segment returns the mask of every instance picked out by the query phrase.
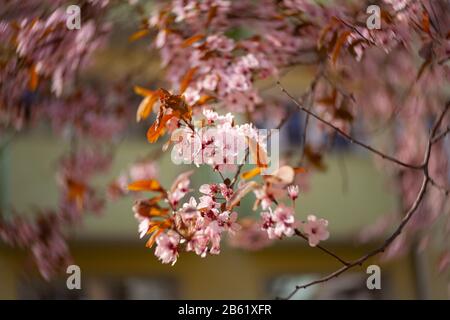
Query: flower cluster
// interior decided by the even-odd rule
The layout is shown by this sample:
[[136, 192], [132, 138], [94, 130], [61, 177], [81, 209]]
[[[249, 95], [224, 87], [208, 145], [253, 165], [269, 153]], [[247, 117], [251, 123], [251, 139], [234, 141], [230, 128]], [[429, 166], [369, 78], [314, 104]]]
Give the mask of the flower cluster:
[[[148, 246], [156, 245], [155, 253], [163, 263], [174, 263], [182, 250], [192, 251], [201, 256], [219, 253], [221, 240], [225, 234], [241, 247], [252, 248], [262, 247], [273, 240], [298, 235], [307, 239], [312, 247], [329, 238], [326, 220], [311, 215], [303, 222], [297, 221], [294, 212], [300, 189], [305, 192], [305, 178], [313, 172], [327, 170], [323, 158], [338, 134], [356, 143], [351, 133], [364, 131], [368, 139], [381, 129], [393, 126], [383, 149], [390, 150], [400, 166], [396, 168], [377, 162], [378, 166], [395, 178], [395, 186], [400, 192], [401, 207], [410, 208], [421, 185], [422, 170], [412, 170], [398, 162], [421, 164], [427, 145], [430, 121], [438, 117], [447, 98], [445, 89], [450, 79], [450, 27], [447, 3], [429, 0], [378, 0], [382, 13], [380, 30], [369, 30], [363, 22], [367, 19], [365, 2], [317, 4], [307, 0], [271, 0], [249, 1], [209, 0], [173, 0], [156, 4], [150, 17], [139, 7], [142, 28], [134, 38], [155, 34], [153, 45], [160, 53], [169, 89], [151, 90], [136, 86], [134, 91], [143, 97], [137, 112], [137, 121], [151, 119], [152, 123], [147, 132], [147, 141], [155, 143], [167, 133], [171, 136], [162, 147], [164, 151], [173, 145], [172, 154], [177, 161], [209, 165], [220, 174], [221, 183], [206, 183], [199, 190], [202, 196], [182, 202], [190, 190], [190, 172], [180, 175], [167, 190], [157, 180], [153, 162], [139, 161], [111, 185], [109, 191], [113, 198], [130, 190], [155, 192], [155, 197], [137, 201], [133, 209], [138, 220], [140, 236], [150, 235]], [[131, 104], [114, 93], [114, 86], [98, 89], [80, 75], [107, 38], [110, 28], [105, 11], [117, 3], [109, 0], [80, 0], [83, 10], [82, 28], [73, 33], [66, 28], [65, 1], [9, 0], [0, 9], [0, 133], [11, 127], [17, 130], [40, 121], [49, 121], [55, 133], [72, 140], [70, 154], [61, 158], [58, 174], [61, 195], [58, 210], [40, 212], [34, 221], [0, 219], [0, 234], [9, 244], [31, 248], [45, 278], [54, 273], [59, 262], [69, 262], [63, 229], [77, 221], [85, 211], [99, 212], [103, 202], [90, 181], [93, 175], [106, 169], [111, 157], [82, 151], [77, 142], [112, 147], [124, 130]], [[414, 216], [387, 252], [390, 256], [407, 250], [407, 241], [430, 229], [437, 220], [447, 213], [445, 191], [448, 184], [449, 144], [444, 138], [448, 132], [443, 129], [442, 136], [433, 142], [426, 172], [433, 180]], [[258, 134], [257, 127], [284, 126], [295, 129], [293, 135], [299, 141], [299, 127], [303, 128], [301, 155], [296, 147], [282, 159], [283, 165], [271, 175], [264, 175], [268, 142]], [[288, 95], [291, 105], [270, 90], [266, 83], [281, 79], [289, 66], [312, 65], [311, 71], [315, 72], [308, 90], [297, 99]], [[237, 220], [240, 201], [247, 195], [255, 195], [254, 209], [261, 211], [261, 220]], [[303, 127], [293, 120], [294, 106], [308, 113]], [[241, 174], [241, 162], [249, 153], [256, 165]], [[442, 128], [448, 127], [448, 115], [442, 118]], [[245, 116], [245, 124], [235, 124], [240, 115]], [[138, 6], [138, 0], [128, 0], [130, 6]], [[378, 146], [366, 146], [366, 151], [378, 150]], [[443, 266], [448, 265], [448, 255], [443, 255]]]
[[[201, 186], [200, 190], [203, 194], [198, 201], [192, 196], [188, 202], [181, 204], [180, 202], [189, 191], [190, 179], [191, 172], [187, 172], [180, 175], [170, 189], [166, 191], [154, 180], [141, 180], [130, 184], [129, 189], [136, 191], [153, 191], [161, 194], [157, 197], [146, 200], [138, 200], [132, 208], [139, 223], [139, 231], [141, 238], [148, 234], [152, 234], [147, 244], [150, 248], [156, 241], [155, 255], [164, 263], [175, 263], [182, 245], [186, 251], [192, 251], [204, 258], [208, 254], [220, 254], [220, 242], [224, 232], [233, 234], [241, 227], [236, 223], [237, 213], [226, 207], [227, 202], [233, 198], [233, 190], [224, 184], [215, 185], [215, 184]], [[163, 207], [160, 201], [165, 202], [168, 207]], [[219, 202], [221, 198], [226, 202]]]
[[[199, 189], [201, 196], [197, 199], [190, 197], [189, 201], [180, 205], [181, 201], [189, 191], [191, 171], [180, 174], [170, 189], [166, 191], [155, 179], [138, 180], [129, 185], [129, 189], [135, 191], [149, 191], [158, 193], [159, 195], [149, 199], [137, 200], [133, 208], [135, 216], [139, 223], [139, 233], [141, 238], [147, 235], [151, 235], [147, 243], [147, 247], [151, 247], [156, 243], [155, 255], [164, 263], [176, 263], [180, 250], [191, 251], [204, 258], [207, 254], [219, 254], [221, 240], [224, 234], [228, 234], [231, 239], [235, 236], [239, 239], [247, 238], [249, 247], [261, 247], [271, 239], [293, 236], [299, 224], [294, 217], [294, 208], [280, 203], [273, 211], [269, 206], [269, 211], [261, 212], [262, 221], [254, 228], [244, 220], [244, 230], [237, 221], [238, 213], [233, 209], [250, 190], [256, 187], [255, 183], [244, 184], [235, 190], [226, 183], [212, 184], [204, 184]], [[314, 216], [308, 216], [308, 222], [301, 224], [311, 246], [316, 246], [319, 241], [328, 239], [327, 221], [322, 219], [316, 221]], [[257, 236], [260, 240], [248, 238], [250, 233]]]
[[196, 165], [207, 164], [219, 171], [231, 171], [235, 170], [238, 164], [244, 163], [246, 155], [252, 144], [259, 146], [259, 151], [262, 155], [267, 153], [266, 146], [266, 137], [261, 134], [250, 124], [238, 125], [234, 124], [234, 117], [229, 113], [223, 116], [219, 115], [215, 112], [205, 108], [203, 112], [204, 118], [200, 122], [202, 126], [193, 128], [186, 126], [181, 127], [173, 132], [170, 139], [174, 144], [172, 152], [172, 160], [175, 163], [192, 163]]
[[[0, 23], [0, 41], [3, 45], [0, 49], [1, 56], [6, 58], [2, 64], [0, 71], [0, 81], [2, 85], [0, 89], [0, 121], [20, 129], [29, 116], [31, 105], [37, 101], [35, 91], [50, 92], [57, 96], [61, 96], [65, 87], [73, 85], [73, 81], [79, 71], [90, 63], [94, 52], [104, 45], [109, 29], [108, 25], [90, 18], [100, 13], [104, 8], [105, 0], [100, 6], [98, 1], [90, 1], [86, 3], [84, 14], [85, 19], [77, 32], [72, 32], [66, 28], [67, 15], [62, 5], [63, 1], [56, 1], [48, 2], [44, 6], [33, 0], [25, 4], [21, 1], [10, 1], [8, 9], [13, 12], [2, 16]], [[50, 12], [50, 14], [42, 14], [42, 12]]]

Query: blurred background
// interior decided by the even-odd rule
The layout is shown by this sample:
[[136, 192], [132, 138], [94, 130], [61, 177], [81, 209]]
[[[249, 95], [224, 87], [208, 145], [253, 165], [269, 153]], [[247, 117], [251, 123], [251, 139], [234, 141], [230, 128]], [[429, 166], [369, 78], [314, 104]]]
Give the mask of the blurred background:
[[[341, 266], [329, 256], [308, 246], [302, 239], [283, 240], [257, 251], [247, 251], [224, 244], [221, 254], [203, 259], [194, 254], [182, 253], [174, 266], [163, 265], [138, 237], [137, 224], [132, 211], [133, 197], [126, 197], [117, 201], [109, 202], [101, 216], [88, 215], [77, 228], [69, 230], [71, 234], [70, 247], [75, 262], [81, 269], [82, 290], [67, 290], [65, 274], [50, 281], [44, 281], [29, 260], [26, 252], [0, 244], [0, 299], [270, 299], [287, 294], [297, 284], [307, 283], [335, 270]], [[376, 168], [371, 157], [338, 139], [334, 144], [333, 151], [324, 161], [326, 170], [312, 174], [308, 191], [301, 194], [297, 204], [297, 218], [302, 219], [311, 213], [328, 219], [331, 237], [323, 244], [328, 248], [347, 260], [356, 259], [382, 241], [382, 237], [366, 242], [361, 242], [365, 228], [379, 223], [379, 218], [397, 210], [396, 194], [388, 178]], [[58, 157], [69, 149], [69, 142], [52, 134], [50, 128], [43, 124], [16, 135], [0, 148], [0, 204], [3, 212], [8, 213], [13, 206], [18, 212], [29, 212], [32, 207], [55, 207], [58, 202], [58, 189], [55, 179], [55, 167]], [[366, 286], [367, 275], [365, 267], [352, 270], [329, 282], [299, 292], [294, 299], [381, 299], [448, 298], [447, 281], [435, 271], [436, 256], [432, 249], [421, 253], [415, 250], [408, 254], [389, 261], [370, 260], [381, 267], [382, 290], [368, 290]], [[148, 51], [144, 42], [129, 43], [126, 38], [138, 28], [130, 17], [134, 14], [124, 7], [111, 12], [111, 16], [119, 22], [108, 47], [97, 54], [95, 62], [84, 76], [86, 81], [97, 83], [120, 78], [128, 68], [141, 70], [140, 79], [131, 79], [135, 83], [160, 83], [162, 75], [157, 54]], [[100, 187], [107, 185], [135, 160], [148, 154], [160, 150], [161, 146], [147, 144], [145, 136], [146, 125], [131, 122], [130, 129], [125, 138], [118, 143], [111, 170], [94, 182]], [[296, 113], [282, 130], [281, 141], [283, 151], [295, 151], [299, 146], [302, 130], [302, 115]], [[283, 77], [283, 83], [289, 92], [303, 92], [312, 78], [308, 68], [297, 67]], [[188, 170], [189, 166], [176, 166], [170, 160], [170, 152], [159, 159], [159, 179], [163, 185], [169, 186], [178, 173]], [[202, 167], [193, 177], [192, 186], [196, 188], [205, 181], [218, 178]], [[251, 210], [252, 201], [248, 200], [240, 206], [239, 211], [247, 215], [259, 215]], [[268, 86], [267, 94], [280, 94], [268, 83], [261, 83], [262, 88]], [[137, 108], [139, 100], [138, 96], [130, 108]]]

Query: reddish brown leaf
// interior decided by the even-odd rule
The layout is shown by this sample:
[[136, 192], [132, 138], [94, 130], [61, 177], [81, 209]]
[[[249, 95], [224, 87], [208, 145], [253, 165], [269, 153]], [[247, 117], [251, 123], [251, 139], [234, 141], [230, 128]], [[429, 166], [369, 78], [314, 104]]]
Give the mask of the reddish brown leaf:
[[39, 77], [35, 66], [32, 66], [29, 71], [29, 88], [31, 91], [35, 91], [37, 88], [39, 81]]
[[211, 5], [210, 11], [209, 9], [206, 25], [206, 27], [210, 27], [209, 26], [211, 22], [217, 14], [217, 9], [219, 8], [215, 5], [213, 5], [212, 7]]
[[324, 42], [326, 37], [328, 34], [334, 27], [339, 21], [338, 21], [334, 16], [333, 19], [321, 30], [317, 44], [317, 48], [320, 49], [322, 48]]
[[154, 105], [157, 100], [158, 100], [158, 96], [155, 94], [156, 95], [146, 97], [142, 100], [138, 108], [136, 115], [136, 121], [139, 122], [139, 121], [147, 118], [151, 113]]
[[182, 79], [180, 85], [180, 94], [183, 94], [185, 90], [186, 90], [190, 83], [198, 68], [196, 67], [195, 67], [188, 70]]
[[350, 34], [351, 34], [351, 31], [345, 31], [341, 33], [337, 39], [337, 40], [331, 55], [332, 64], [335, 65], [339, 56], [341, 49], [345, 43], [345, 42]]
[[196, 42], [197, 42], [201, 40], [206, 36], [202, 34], [197, 34], [183, 41], [183, 43], [181, 45], [182, 48], [186, 48], [190, 46]]
[[211, 101], [215, 99], [214, 97], [207, 95], [202, 95], [198, 101], [196, 102], [194, 106], [200, 106], [210, 102]]
[[134, 88], [134, 92], [139, 95], [144, 97], [148, 97], [154, 95], [155, 91], [144, 88], [139, 86], [135, 86]]
[[425, 11], [423, 11], [422, 14], [422, 28], [426, 33], [431, 34], [430, 27], [430, 18], [427, 12]]
[[324, 171], [326, 168], [325, 164], [323, 163], [323, 159], [321, 154], [313, 150], [310, 145], [306, 145], [304, 149], [304, 152], [305, 156], [312, 165], [317, 169], [321, 171]]
[[252, 169], [241, 174], [241, 178], [247, 180], [252, 178], [260, 174], [261, 173], [261, 169], [260, 167], [256, 167]]
[[307, 169], [303, 167], [295, 167], [297, 168], [293, 168], [296, 175], [297, 174], [306, 173], [307, 171]]
[[154, 179], [151, 179], [147, 180], [138, 180], [128, 185], [128, 190], [133, 191], [156, 191], [160, 192], [164, 190], [158, 181]]
[[134, 33], [128, 38], [129, 42], [133, 42], [139, 39], [144, 37], [149, 34], [150, 30], [148, 29], [142, 29], [144, 30], [140, 30]]
[[248, 142], [250, 153], [254, 161], [256, 161], [257, 166], [261, 168], [267, 168], [269, 163], [269, 160], [267, 154], [263, 148], [253, 139], [248, 139]]

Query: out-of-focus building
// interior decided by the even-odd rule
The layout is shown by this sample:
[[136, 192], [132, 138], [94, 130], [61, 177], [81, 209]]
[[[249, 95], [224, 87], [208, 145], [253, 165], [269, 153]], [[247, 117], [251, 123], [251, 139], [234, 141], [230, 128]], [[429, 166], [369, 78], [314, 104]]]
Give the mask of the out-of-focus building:
[[[192, 253], [181, 253], [175, 266], [161, 264], [150, 249], [145, 248], [145, 241], [138, 240], [137, 225], [131, 210], [134, 198], [128, 197], [119, 201], [109, 203], [102, 217], [87, 216], [83, 225], [76, 229], [70, 243], [75, 262], [81, 268], [82, 290], [67, 290], [65, 274], [47, 284], [28, 262], [26, 253], [0, 244], [0, 299], [44, 298], [103, 299], [109, 298], [128, 299], [255, 299], [282, 296], [295, 286], [318, 278], [340, 268], [339, 263], [319, 250], [310, 247], [301, 238], [275, 242], [273, 246], [254, 252], [229, 247], [224, 242], [222, 254], [202, 259]], [[395, 210], [395, 196], [384, 176], [374, 168], [372, 160], [364, 154], [341, 152], [326, 159], [327, 172], [312, 175], [310, 192], [302, 193], [297, 204], [297, 215], [300, 220], [312, 213], [329, 220], [331, 236], [323, 245], [347, 260], [357, 258], [375, 246], [376, 242], [362, 244], [355, 239], [359, 231], [375, 223], [380, 216]], [[431, 298], [446, 298], [446, 284], [434, 270], [435, 261], [432, 252], [426, 252], [419, 270], [416, 255], [407, 255], [388, 262], [372, 260], [362, 268], [358, 267], [323, 285], [300, 291], [294, 298], [303, 299], [323, 298], [402, 299], [417, 298], [418, 277], [426, 280], [425, 293]], [[22, 213], [34, 206], [55, 206], [57, 202], [57, 188], [54, 175], [55, 160], [67, 146], [47, 134], [45, 130], [17, 136], [2, 153], [2, 199]], [[150, 146], [141, 140], [130, 140], [120, 145], [109, 176], [98, 181], [103, 186], [140, 155], [148, 153]], [[367, 276], [366, 267], [372, 263], [381, 265], [382, 290], [369, 290], [366, 285]], [[160, 161], [160, 181], [167, 186], [176, 174], [186, 169], [177, 167], [168, 159]], [[193, 177], [193, 184], [196, 188], [203, 182], [205, 170]], [[252, 212], [249, 206], [243, 205], [244, 214], [258, 216], [259, 212]]]

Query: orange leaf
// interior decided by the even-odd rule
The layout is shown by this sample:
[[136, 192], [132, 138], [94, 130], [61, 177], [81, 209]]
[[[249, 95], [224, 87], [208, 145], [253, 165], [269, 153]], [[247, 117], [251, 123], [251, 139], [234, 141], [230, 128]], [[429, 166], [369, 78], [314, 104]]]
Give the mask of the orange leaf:
[[68, 190], [68, 196], [69, 200], [75, 203], [80, 210], [83, 206], [83, 202], [84, 196], [87, 190], [87, 188], [85, 184], [81, 183], [69, 178], [66, 182]]
[[139, 86], [135, 86], [134, 88], [134, 92], [139, 95], [144, 97], [153, 96], [155, 92], [155, 91], [144, 88]]
[[268, 166], [269, 161], [266, 153], [262, 147], [253, 139], [249, 139], [248, 143], [250, 152], [254, 161], [255, 159], [256, 161], [257, 166], [263, 168], [267, 168]]
[[180, 84], [180, 95], [181, 93], [182, 95], [189, 85], [194, 75], [198, 68], [196, 67], [189, 69], [185, 75], [184, 76]]
[[165, 133], [166, 129], [165, 126], [168, 121], [169, 120], [173, 117], [174, 117], [173, 113], [168, 115], [164, 115], [159, 121], [155, 121], [152, 126], [148, 129], [147, 134], [147, 138], [150, 143], [152, 143], [156, 142], [159, 138], [161, 136]]
[[241, 177], [246, 180], [250, 179], [260, 174], [261, 173], [261, 169], [260, 167], [256, 167], [252, 169], [241, 174]]
[[333, 50], [331, 58], [332, 60], [333, 65], [335, 65], [339, 56], [341, 49], [348, 37], [351, 33], [351, 31], [345, 31], [341, 33], [337, 40]]
[[323, 162], [322, 154], [316, 152], [312, 149], [310, 145], [306, 145], [304, 149], [304, 152], [305, 156], [312, 165], [317, 169], [321, 171], [322, 171], [326, 170], [326, 166]]
[[165, 219], [167, 220], [159, 221], [153, 221], [149, 224], [152, 226], [147, 232], [147, 234], [153, 233], [146, 245], [148, 248], [152, 247], [158, 236], [168, 228], [171, 227], [172, 223], [169, 219]]
[[146, 36], [151, 31], [148, 29], [142, 29], [144, 30], [140, 30], [134, 33], [128, 38], [129, 42], [132, 42], [137, 40], [141, 38]]
[[425, 11], [423, 11], [422, 16], [422, 27], [425, 32], [429, 34], [430, 34], [430, 18], [427, 12]]
[[215, 99], [214, 98], [214, 97], [207, 95], [202, 95], [198, 101], [196, 102], [194, 106], [200, 106], [205, 104]]
[[207, 28], [209, 26], [213, 18], [217, 15], [218, 7], [215, 5], [213, 5], [210, 9], [208, 13], [208, 15], [206, 25]]
[[296, 174], [305, 173], [307, 172], [307, 169], [303, 167], [298, 167], [294, 168], [294, 171]]
[[154, 94], [152, 96], [148, 96], [143, 99], [140, 104], [137, 111], [136, 117], [136, 121], [138, 122], [143, 119], [145, 119], [151, 114], [153, 106], [158, 99], [158, 95]]
[[146, 244], [146, 247], [151, 248], [156, 241], [156, 238], [165, 230], [161, 229], [156, 232], [152, 234], [152, 235], [149, 239]]
[[201, 34], [197, 34], [183, 41], [183, 43], [181, 45], [182, 48], [186, 48], [190, 46], [196, 42], [197, 42], [203, 39], [205, 36]]
[[30, 78], [29, 79], [29, 88], [31, 91], [35, 91], [38, 85], [39, 81], [39, 77], [35, 66], [32, 66], [30, 69], [29, 74]]
[[128, 185], [128, 190], [133, 191], [163, 191], [163, 189], [158, 181], [153, 179], [149, 179], [151, 180], [139, 180], [132, 183]]
[[328, 106], [335, 106], [336, 101], [337, 97], [337, 92], [336, 88], [333, 88], [333, 91], [331, 95], [329, 96], [327, 96], [317, 100], [318, 105], [319, 104], [322, 104]]
[[169, 209], [165, 208], [161, 208], [158, 206], [154, 206], [152, 207], [151, 207], [148, 214], [150, 215], [148, 216], [154, 216], [152, 217], [159, 216], [164, 216], [168, 214], [169, 213]]
[[323, 45], [323, 43], [327, 35], [337, 23], [338, 21], [334, 16], [333, 19], [321, 30], [317, 45], [317, 49], [321, 49]]

